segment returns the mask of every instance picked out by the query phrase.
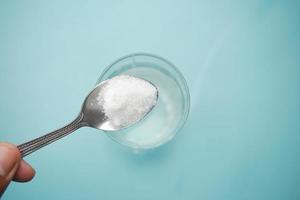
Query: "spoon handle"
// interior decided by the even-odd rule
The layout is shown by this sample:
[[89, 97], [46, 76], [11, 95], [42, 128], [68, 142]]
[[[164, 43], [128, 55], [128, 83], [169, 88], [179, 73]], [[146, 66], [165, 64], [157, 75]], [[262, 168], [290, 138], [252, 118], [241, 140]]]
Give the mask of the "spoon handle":
[[63, 127], [59, 129], [49, 133], [45, 135], [35, 139], [27, 142], [20, 145], [18, 145], [18, 148], [21, 153], [21, 156], [24, 157], [41, 148], [65, 136], [71, 133], [84, 125], [82, 122], [83, 116], [82, 112], [74, 121]]

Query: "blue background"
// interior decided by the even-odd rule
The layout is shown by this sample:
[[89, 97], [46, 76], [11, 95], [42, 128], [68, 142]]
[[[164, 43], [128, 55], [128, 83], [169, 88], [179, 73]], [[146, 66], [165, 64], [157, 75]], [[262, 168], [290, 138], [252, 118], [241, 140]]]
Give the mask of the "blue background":
[[252, 199], [285, 199], [292, 200], [300, 199], [300, 133], [300, 96], [299, 92], [300, 80], [300, 1], [249, 0], [207, 1], [165, 1], [159, 0], [137, 1], [64, 1], [60, 0], [44, 1], [30, 1], [2, 0], [0, 4], [0, 139], [18, 144], [42, 135], [71, 121], [77, 114], [87, 92], [93, 87], [104, 68], [119, 57], [135, 52], [147, 52], [159, 55], [173, 62], [181, 71], [186, 78], [191, 91], [191, 110], [189, 118], [185, 126], [172, 142], [150, 153], [139, 155], [132, 154], [97, 130], [85, 128], [25, 158], [36, 168], [36, 178], [30, 183], [12, 183], [3, 196], [4, 200], [17, 199], [126, 199], [130, 200], [203, 199]]

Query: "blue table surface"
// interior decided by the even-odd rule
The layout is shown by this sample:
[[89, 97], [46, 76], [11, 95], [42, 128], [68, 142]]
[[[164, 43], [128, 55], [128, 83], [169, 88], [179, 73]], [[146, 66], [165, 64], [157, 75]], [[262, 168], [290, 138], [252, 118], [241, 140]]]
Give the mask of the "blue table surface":
[[191, 111], [187, 123], [172, 142], [152, 152], [140, 155], [129, 152], [97, 130], [85, 128], [25, 158], [36, 168], [36, 177], [28, 184], [12, 183], [2, 198], [6, 200], [28, 199], [32, 200], [73, 199], [175, 200], [224, 199], [233, 200], [300, 199], [300, 133], [300, 87], [300, 1], [253, 0], [249, 1], [230, 0], [226, 1], [163, 1], [159, 0], [145, 1], [132, 0], [92, 1], [33, 1], [2, 0], [0, 4], [0, 140], [19, 144], [62, 126], [76, 117], [86, 93], [93, 87], [104, 68], [119, 57], [135, 52], [147, 52], [159, 55], [173, 62], [187, 79], [191, 95]]

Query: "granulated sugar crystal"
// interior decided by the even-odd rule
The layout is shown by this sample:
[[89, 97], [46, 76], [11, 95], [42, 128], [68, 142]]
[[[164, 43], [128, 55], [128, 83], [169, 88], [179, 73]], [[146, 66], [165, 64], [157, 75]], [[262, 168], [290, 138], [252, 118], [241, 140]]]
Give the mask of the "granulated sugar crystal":
[[138, 121], [144, 117], [152, 108], [156, 104], [158, 91], [155, 86], [148, 82], [142, 79], [127, 75], [120, 75], [109, 79], [99, 94], [97, 98], [98, 104], [103, 107], [103, 110], [107, 118], [111, 121], [113, 125], [120, 127], [126, 127]]

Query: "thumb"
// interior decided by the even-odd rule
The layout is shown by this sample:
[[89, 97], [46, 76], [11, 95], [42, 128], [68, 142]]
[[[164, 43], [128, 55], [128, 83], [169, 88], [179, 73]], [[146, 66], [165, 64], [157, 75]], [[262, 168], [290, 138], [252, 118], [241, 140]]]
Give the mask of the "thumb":
[[13, 178], [18, 168], [18, 166], [20, 162], [20, 154], [18, 149], [14, 145], [6, 143], [0, 143], [0, 198], [3, 193], [10, 182]]

